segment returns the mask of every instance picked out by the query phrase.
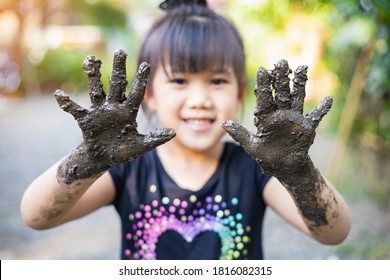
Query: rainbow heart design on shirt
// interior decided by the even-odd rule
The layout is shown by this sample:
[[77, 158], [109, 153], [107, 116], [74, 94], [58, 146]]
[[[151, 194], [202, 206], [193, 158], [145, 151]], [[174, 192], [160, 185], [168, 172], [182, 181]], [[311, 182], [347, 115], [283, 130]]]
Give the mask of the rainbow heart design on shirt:
[[[169, 237], [178, 242], [177, 246], [191, 249], [194, 243], [203, 242], [205, 237], [220, 238], [220, 250], [219, 254], [215, 253], [212, 257], [223, 259], [234, 259], [247, 255], [246, 244], [250, 242], [248, 234], [251, 228], [242, 226], [243, 215], [240, 213], [232, 214], [228, 208], [226, 207], [227, 203], [222, 201], [222, 196], [218, 195], [213, 198], [208, 196], [203, 202], [197, 201], [194, 208], [189, 215], [187, 209], [189, 202], [184, 200], [174, 199], [172, 204], [169, 204], [169, 200], [163, 198], [160, 204], [156, 199], [149, 205], [142, 206], [142, 209], [134, 214], [130, 214], [129, 218], [133, 225], [133, 233], [127, 233], [126, 238], [133, 241], [134, 245], [133, 253], [130, 249], [125, 249], [125, 255], [130, 256], [136, 259], [157, 259], [162, 256], [160, 248], [170, 242]], [[238, 205], [238, 200], [233, 198], [232, 203]], [[184, 250], [181, 257], [188, 257]]]
[[172, 230], [168, 230], [160, 235], [156, 248], [156, 258], [159, 260], [190, 260], [194, 259], [217, 260], [220, 258], [222, 244], [218, 234], [212, 231], [205, 231], [201, 232], [193, 238], [185, 240], [183, 236], [177, 232]]

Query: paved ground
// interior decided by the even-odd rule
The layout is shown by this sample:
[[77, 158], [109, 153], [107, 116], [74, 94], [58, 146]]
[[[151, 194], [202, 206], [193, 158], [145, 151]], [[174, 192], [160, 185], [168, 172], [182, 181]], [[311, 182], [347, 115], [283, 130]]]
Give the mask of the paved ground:
[[[30, 229], [23, 224], [19, 214], [19, 203], [23, 192], [29, 183], [37, 176], [71, 150], [80, 141], [80, 133], [77, 125], [71, 116], [61, 111], [58, 107], [53, 97], [43, 97], [26, 100], [11, 101], [0, 99], [0, 259], [117, 259], [119, 255], [119, 220], [114, 209], [110, 207], [104, 208], [83, 219], [46, 231], [37, 231]], [[354, 252], [340, 256], [336, 247], [324, 246], [317, 243], [304, 236], [282, 221], [270, 211], [266, 215], [264, 236], [265, 246], [265, 255], [267, 259], [332, 259], [343, 258], [358, 259], [362, 257]], [[389, 215], [385, 215], [369, 203], [365, 201], [359, 202], [351, 202], [354, 227], [345, 243], [350, 244], [358, 242], [373, 231], [384, 231], [383, 224], [390, 224]], [[326, 166], [332, 142], [327, 138], [318, 134], [317, 141], [311, 150], [313, 159], [320, 166]], [[390, 244], [390, 239], [383, 240]], [[83, 105], [88, 102], [82, 99]], [[384, 232], [388, 239], [388, 233]]]

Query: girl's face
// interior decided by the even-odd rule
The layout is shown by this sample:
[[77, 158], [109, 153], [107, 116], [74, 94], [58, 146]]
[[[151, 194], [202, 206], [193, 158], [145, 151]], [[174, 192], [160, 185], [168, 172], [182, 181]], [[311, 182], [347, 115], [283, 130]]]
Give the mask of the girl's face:
[[176, 132], [176, 137], [169, 142], [179, 144], [183, 148], [193, 151], [200, 152], [204, 152], [214, 148], [221, 144], [221, 139], [225, 132], [221, 126], [224, 120], [234, 119], [241, 104], [241, 99], [239, 93], [238, 83], [232, 68], [224, 69], [220, 71], [195, 73], [177, 73], [171, 74], [170, 68], [166, 67], [166, 73], [161, 65], [160, 65], [157, 69], [149, 91], [147, 95], [147, 103], [149, 108], [156, 113], [162, 126], [168, 128], [173, 128]]

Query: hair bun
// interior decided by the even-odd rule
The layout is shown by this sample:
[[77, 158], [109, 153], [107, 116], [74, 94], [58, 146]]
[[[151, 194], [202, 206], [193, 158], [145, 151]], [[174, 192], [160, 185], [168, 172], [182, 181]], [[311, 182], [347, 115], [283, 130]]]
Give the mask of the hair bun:
[[184, 5], [200, 5], [207, 6], [206, 0], [166, 0], [160, 4], [159, 7], [160, 8], [164, 10], [171, 10], [179, 6]]

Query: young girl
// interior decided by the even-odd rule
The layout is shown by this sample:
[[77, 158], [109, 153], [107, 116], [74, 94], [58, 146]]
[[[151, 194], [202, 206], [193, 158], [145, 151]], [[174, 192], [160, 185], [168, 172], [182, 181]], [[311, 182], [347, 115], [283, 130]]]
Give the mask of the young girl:
[[[231, 23], [205, 6], [204, 1], [182, 4], [189, 1], [167, 1], [160, 5], [168, 12], [156, 21], [146, 36], [140, 49], [138, 71], [128, 97], [124, 93], [126, 87], [125, 66], [126, 55], [122, 50], [115, 53], [109, 95], [105, 95], [100, 79], [100, 61], [90, 55], [83, 64], [89, 80], [89, 89], [92, 105], [90, 110], [82, 108], [61, 91], [54, 93], [61, 108], [74, 116], [83, 132], [83, 140], [71, 153], [35, 180], [27, 189], [21, 203], [21, 215], [28, 226], [38, 229], [51, 228], [86, 215], [103, 206], [113, 204], [122, 219], [122, 243], [121, 258], [126, 259], [262, 259], [262, 223], [266, 207], [270, 207], [302, 232], [324, 244], [338, 244], [346, 238], [350, 227], [350, 218], [347, 205], [336, 190], [313, 165], [307, 152], [313, 141], [316, 127], [331, 105], [331, 99], [327, 98], [304, 118], [302, 112], [307, 67], [299, 67], [295, 72], [294, 85], [290, 95], [288, 75], [292, 72], [284, 59], [277, 63], [271, 74], [261, 67], [257, 75], [255, 122], [258, 134], [252, 134], [233, 120], [242, 103], [246, 88], [245, 59], [241, 37]], [[136, 116], [146, 89], [145, 100], [149, 113], [157, 115], [161, 125], [170, 129], [160, 129], [145, 136], [137, 132]], [[223, 141], [226, 131], [240, 144]], [[273, 98], [271, 88], [276, 91]]]

